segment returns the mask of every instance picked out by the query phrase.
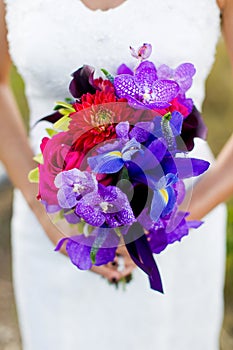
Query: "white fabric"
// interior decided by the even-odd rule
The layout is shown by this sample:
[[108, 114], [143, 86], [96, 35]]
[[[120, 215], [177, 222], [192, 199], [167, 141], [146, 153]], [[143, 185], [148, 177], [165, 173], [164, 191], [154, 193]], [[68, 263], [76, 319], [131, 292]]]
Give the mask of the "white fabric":
[[[53, 252], [53, 248], [19, 193], [16, 193], [12, 230], [14, 283], [24, 350], [65, 350], [69, 349], [124, 350], [131, 348], [138, 350], [217, 350], [219, 331], [222, 322], [225, 243], [225, 206], [220, 206], [210, 214], [201, 228], [193, 232], [181, 242], [171, 246], [157, 258], [163, 278], [165, 295], [160, 295], [150, 290], [145, 276], [138, 269], [134, 274], [134, 279], [125, 292], [116, 290], [100, 277], [88, 272], [80, 272], [63, 256]], [[144, 42], [150, 42], [153, 46], [152, 60], [158, 63], [166, 63], [174, 67], [183, 62], [190, 61], [197, 67], [197, 73], [190, 93], [199, 108], [202, 104], [205, 91], [205, 81], [214, 60], [215, 48], [219, 33], [219, 12], [214, 0], [126, 0], [120, 7], [104, 12], [99, 10], [94, 12], [88, 9], [78, 0], [6, 0], [8, 35], [11, 55], [26, 83], [26, 91], [30, 108], [32, 125], [41, 116], [50, 113], [54, 101], [62, 99], [68, 95], [67, 87], [72, 72], [85, 63], [99, 68], [103, 67], [113, 73], [121, 61], [130, 64], [134, 60], [129, 56], [128, 45], [137, 46]], [[200, 140], [194, 152], [204, 158], [211, 159], [212, 155], [206, 143]], [[32, 146], [37, 149], [44, 124], [32, 130]]]

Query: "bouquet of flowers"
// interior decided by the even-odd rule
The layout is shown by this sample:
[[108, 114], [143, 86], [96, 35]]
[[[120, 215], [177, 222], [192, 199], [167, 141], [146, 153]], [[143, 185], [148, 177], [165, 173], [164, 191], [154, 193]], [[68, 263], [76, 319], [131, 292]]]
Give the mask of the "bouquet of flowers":
[[153, 254], [162, 252], [168, 245], [180, 240], [189, 233], [189, 229], [199, 227], [201, 222], [187, 220], [188, 213], [178, 210], [185, 196], [184, 179], [200, 175], [208, 169], [209, 163], [203, 160], [188, 157], [188, 153], [193, 147], [193, 137], [205, 137], [206, 129], [198, 112], [191, 99], [186, 97], [186, 92], [191, 86], [195, 68], [191, 63], [183, 63], [175, 69], [162, 65], [156, 68], [153, 62], [148, 60], [152, 49], [150, 44], [144, 44], [137, 50], [131, 48], [131, 53], [137, 60], [134, 71], [122, 63], [115, 77], [103, 68], [104, 78], [94, 78], [94, 69], [86, 65], [75, 71], [69, 89], [73, 97], [56, 104], [54, 113], [41, 119], [53, 124], [52, 128], [47, 129], [48, 135], [41, 141], [41, 154], [35, 157], [38, 167], [29, 174], [30, 180], [39, 182], [39, 191], [38, 198], [56, 223], [67, 224], [63, 230], [65, 237], [57, 244], [56, 251], [65, 243], [68, 256], [79, 269], [88, 270], [94, 265], [106, 264], [114, 260], [117, 247], [121, 244], [125, 245], [133, 261], [148, 275], [151, 288], [163, 293], [161, 278]]

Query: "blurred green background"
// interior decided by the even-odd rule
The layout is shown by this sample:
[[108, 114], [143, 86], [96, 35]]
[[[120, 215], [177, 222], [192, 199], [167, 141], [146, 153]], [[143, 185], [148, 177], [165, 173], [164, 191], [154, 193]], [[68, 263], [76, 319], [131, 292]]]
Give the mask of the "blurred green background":
[[[211, 73], [208, 79], [206, 87], [207, 96], [204, 103], [203, 114], [209, 130], [208, 136], [208, 140], [215, 155], [217, 155], [231, 133], [233, 129], [233, 75], [228, 57], [226, 53], [224, 44], [221, 38], [218, 46], [216, 60]], [[225, 298], [225, 315], [221, 340], [221, 350], [233, 350], [233, 199], [228, 204], [228, 214], [227, 250], [226, 271]], [[28, 110], [26, 100], [24, 94], [24, 88], [23, 83], [13, 67], [11, 75], [11, 79], [12, 87], [19, 105], [21, 112], [26, 124], [28, 123]], [[11, 349], [19, 349], [16, 344], [16, 347]], [[0, 348], [4, 350], [9, 348]]]

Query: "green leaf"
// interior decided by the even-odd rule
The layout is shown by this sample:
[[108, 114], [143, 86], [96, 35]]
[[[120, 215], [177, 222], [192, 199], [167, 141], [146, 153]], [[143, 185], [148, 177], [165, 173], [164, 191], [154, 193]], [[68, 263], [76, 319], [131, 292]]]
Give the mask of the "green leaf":
[[70, 104], [76, 103], [75, 102], [75, 100], [73, 98], [67, 97], [66, 96], [65, 101]]
[[108, 233], [106, 229], [107, 228], [104, 228], [101, 233], [101, 229], [100, 228], [97, 236], [93, 244], [91, 249], [90, 256], [93, 265], [94, 264], [96, 263], [96, 256], [99, 250], [103, 244], [105, 240]]
[[42, 164], [43, 164], [44, 160], [43, 159], [43, 154], [41, 153], [33, 157], [33, 161], [34, 159], [37, 163]]
[[55, 130], [50, 128], [46, 128], [47, 134], [51, 137], [52, 137], [57, 134], [58, 134], [58, 131]]
[[60, 108], [62, 109], [59, 109], [59, 113], [64, 116], [69, 116], [71, 112], [68, 110], [64, 108]]
[[121, 231], [119, 227], [115, 227], [117, 228], [114, 228], [114, 230], [118, 237], [122, 237]]
[[103, 67], [101, 70], [109, 81], [112, 83], [114, 83], [114, 76], [105, 69]]
[[69, 125], [71, 118], [67, 117], [69, 116], [64, 116], [55, 123], [54, 124], [54, 128], [59, 130], [66, 131], [68, 130]]
[[75, 110], [71, 104], [66, 102], [61, 101], [57, 101], [59, 102], [56, 102], [56, 104], [54, 108], [54, 110], [59, 110], [60, 113], [60, 109], [65, 109], [71, 113], [71, 112], [75, 112]]
[[161, 127], [162, 131], [164, 137], [167, 142], [168, 149], [171, 151], [175, 149], [176, 149], [176, 143], [171, 126], [170, 127], [170, 122], [172, 115], [170, 112], [166, 114], [162, 117], [161, 123]]
[[60, 221], [64, 219], [64, 212], [65, 211], [61, 210], [59, 211], [53, 215], [52, 220], [53, 223], [56, 224]]
[[28, 180], [32, 183], [39, 183], [39, 169], [37, 166], [36, 168], [30, 171], [28, 175]]

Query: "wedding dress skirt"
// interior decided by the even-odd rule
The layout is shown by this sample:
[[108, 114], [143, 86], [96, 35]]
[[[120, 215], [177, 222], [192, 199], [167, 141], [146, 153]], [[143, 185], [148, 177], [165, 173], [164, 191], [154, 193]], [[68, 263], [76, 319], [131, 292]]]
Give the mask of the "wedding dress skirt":
[[[225, 205], [220, 205], [207, 216], [202, 227], [192, 232], [179, 243], [173, 244], [156, 258], [162, 275], [166, 295], [161, 295], [149, 289], [148, 281], [143, 273], [137, 269], [133, 272], [133, 280], [127, 287], [127, 291], [117, 290], [98, 275], [77, 270], [66, 257], [54, 252], [54, 248], [20, 194], [16, 190], [12, 223], [13, 267], [15, 293], [24, 350], [65, 350], [69, 349], [124, 350], [131, 348], [137, 350], [217, 350], [223, 311], [224, 262], [225, 250]], [[10, 53], [25, 81], [32, 126], [39, 117], [49, 114], [55, 101], [63, 99], [68, 95], [67, 89], [71, 73], [83, 64], [89, 64], [99, 68], [104, 67], [113, 74], [120, 63], [132, 64], [133, 60], [127, 49], [129, 45], [139, 45], [147, 41], [153, 45], [151, 60], [157, 64], [164, 63], [174, 67], [183, 62], [192, 62], [198, 70], [190, 94], [200, 109], [205, 93], [205, 81], [214, 60], [215, 49], [219, 34], [219, 14], [215, 0], [143, 0], [127, 0], [119, 7], [105, 12], [88, 10], [80, 0], [46, 0], [5, 0], [7, 7], [7, 19]], [[212, 161], [212, 155], [206, 142], [198, 140], [194, 150], [195, 155]], [[37, 152], [45, 125], [41, 123], [31, 130], [32, 146]]]

